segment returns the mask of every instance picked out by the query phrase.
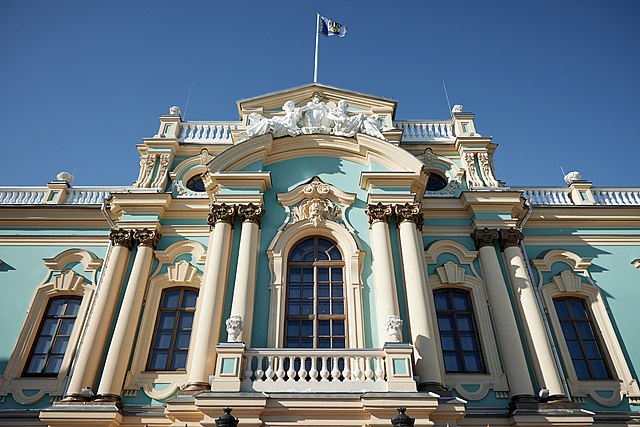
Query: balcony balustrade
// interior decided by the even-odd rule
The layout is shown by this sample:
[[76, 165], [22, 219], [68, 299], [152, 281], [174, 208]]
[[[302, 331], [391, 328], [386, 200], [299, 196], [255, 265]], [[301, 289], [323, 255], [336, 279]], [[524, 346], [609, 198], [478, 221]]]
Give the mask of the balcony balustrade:
[[215, 375], [211, 384], [212, 390], [221, 391], [307, 392], [354, 392], [377, 391], [416, 391], [416, 385], [413, 379], [412, 360], [412, 346], [408, 344], [388, 344], [382, 349], [246, 349], [242, 343], [225, 343], [217, 346], [218, 356]]

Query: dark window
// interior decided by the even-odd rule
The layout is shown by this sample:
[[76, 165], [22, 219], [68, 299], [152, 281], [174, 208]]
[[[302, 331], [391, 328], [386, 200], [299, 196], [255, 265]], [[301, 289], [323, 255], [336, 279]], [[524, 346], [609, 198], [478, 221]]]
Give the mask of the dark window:
[[45, 316], [40, 326], [37, 338], [31, 352], [24, 374], [26, 376], [58, 376], [62, 363], [77, 316], [81, 302], [81, 298], [71, 297], [60, 297], [49, 300]]
[[585, 301], [579, 298], [559, 298], [554, 300], [554, 306], [560, 322], [564, 338], [578, 379], [608, 379], [612, 378], [604, 358], [603, 353], [590, 312], [586, 306]]
[[190, 190], [196, 192], [205, 192], [205, 186], [203, 181], [201, 175], [195, 175], [187, 181], [186, 187]]
[[196, 290], [181, 288], [171, 288], [163, 291], [155, 328], [147, 369], [153, 371], [169, 371], [185, 369], [198, 292]]
[[336, 244], [324, 238], [312, 237], [297, 244], [291, 251], [288, 262], [285, 332], [285, 347], [294, 348], [346, 348], [346, 324], [343, 271], [344, 263]]
[[433, 172], [430, 172], [427, 184], [426, 191], [438, 191], [444, 189], [448, 184], [447, 179], [441, 175]]
[[457, 289], [442, 289], [434, 292], [437, 319], [446, 373], [479, 373], [486, 372], [471, 301], [470, 292]]

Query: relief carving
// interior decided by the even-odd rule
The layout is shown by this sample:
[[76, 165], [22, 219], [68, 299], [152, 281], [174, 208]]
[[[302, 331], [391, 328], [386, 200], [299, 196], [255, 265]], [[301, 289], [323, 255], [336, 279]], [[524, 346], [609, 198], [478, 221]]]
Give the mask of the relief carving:
[[376, 222], [383, 222], [388, 223], [389, 216], [393, 213], [393, 209], [391, 205], [385, 205], [380, 202], [374, 206], [370, 204], [365, 212], [369, 217], [369, 224], [371, 225]]
[[139, 229], [134, 231], [134, 238], [136, 242], [137, 242], [139, 246], [148, 247], [154, 248], [158, 241], [161, 236], [156, 230], [151, 230], [147, 228]]
[[151, 181], [153, 172], [155, 167], [157, 156], [156, 154], [147, 154], [141, 155], [140, 162], [140, 169], [139, 176], [137, 180], [133, 185], [134, 187], [139, 188], [149, 188]]
[[411, 222], [415, 224], [417, 229], [421, 230], [424, 222], [424, 217], [421, 211], [421, 205], [418, 203], [406, 203], [403, 205], [395, 205], [395, 211], [396, 217], [399, 224], [403, 222]]
[[500, 241], [502, 250], [506, 249], [506, 248], [514, 246], [518, 246], [524, 237], [522, 232], [512, 227], [513, 228], [507, 229], [500, 229]]
[[160, 155], [159, 162], [159, 166], [156, 178], [151, 185], [151, 187], [156, 188], [164, 189], [166, 182], [168, 174], [168, 169], [172, 159], [171, 153], [164, 153]]
[[470, 187], [482, 187], [483, 184], [478, 174], [475, 163], [475, 153], [465, 152], [462, 157], [465, 167], [467, 174], [467, 185]]
[[486, 246], [490, 246], [493, 247], [495, 241], [499, 239], [499, 233], [497, 229], [490, 229], [485, 227], [484, 229], [475, 229], [472, 235], [474, 241], [477, 248], [479, 249]]
[[242, 216], [243, 222], [251, 222], [261, 226], [261, 221], [262, 217], [265, 212], [262, 206], [256, 204], [250, 203], [246, 205], [238, 205], [237, 209], [238, 215]]
[[489, 159], [488, 153], [478, 153], [478, 160], [486, 186], [491, 187], [497, 187], [500, 185], [495, 178], [493, 171], [492, 159]]
[[316, 197], [312, 199], [301, 202], [300, 204], [292, 208], [292, 212], [294, 217], [294, 221], [306, 220], [310, 220], [313, 225], [317, 227], [328, 220], [338, 222], [340, 218], [340, 208], [328, 199], [321, 199]]
[[216, 223], [221, 222], [227, 223], [233, 226], [233, 222], [235, 217], [236, 209], [234, 205], [228, 205], [225, 203], [219, 204], [211, 204], [210, 212], [207, 219], [208, 223], [212, 228]]
[[120, 228], [115, 229], [111, 229], [109, 237], [114, 246], [123, 246], [127, 248], [127, 249], [131, 249], [133, 245], [134, 241], [133, 236], [133, 231]]

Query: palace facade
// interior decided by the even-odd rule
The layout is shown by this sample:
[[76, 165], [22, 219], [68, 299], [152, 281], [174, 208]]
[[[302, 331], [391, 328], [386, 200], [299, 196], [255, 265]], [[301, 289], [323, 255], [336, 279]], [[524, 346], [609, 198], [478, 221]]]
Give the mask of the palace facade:
[[640, 367], [640, 188], [597, 188], [574, 172], [566, 175], [566, 188], [514, 188], [497, 178], [493, 159], [497, 145], [477, 131], [473, 114], [456, 105], [446, 120], [396, 120], [396, 101], [318, 84], [313, 84], [238, 101], [238, 122], [185, 122], [176, 106], [160, 117], [158, 132], [137, 146], [141, 161], [136, 182], [126, 187], [79, 187], [67, 172], [42, 187], [0, 187], [0, 425], [18, 426], [211, 426], [224, 424], [223, 409], [229, 407], [241, 426], [389, 426], [401, 406], [419, 426], [591, 426], [640, 424], [640, 391], [637, 372]]

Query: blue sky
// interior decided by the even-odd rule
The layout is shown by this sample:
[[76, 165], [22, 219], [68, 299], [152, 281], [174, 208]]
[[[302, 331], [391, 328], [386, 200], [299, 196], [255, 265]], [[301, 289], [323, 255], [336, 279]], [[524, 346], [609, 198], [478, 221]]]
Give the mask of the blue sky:
[[159, 116], [175, 103], [184, 110], [190, 87], [194, 83], [186, 118], [193, 120], [237, 120], [236, 100], [312, 82], [316, 10], [349, 27], [346, 38], [320, 39], [320, 83], [396, 99], [398, 119], [443, 119], [449, 116], [441, 81], [445, 80], [452, 103], [460, 103], [476, 114], [477, 130], [500, 144], [496, 156], [496, 176], [511, 185], [564, 186], [561, 170], [578, 170], [596, 186], [640, 186], [638, 134], [640, 119], [640, 1], [313, 1], [225, 2], [203, 1], [47, 1], [1, 0], [0, 5], [0, 46], [1, 152], [0, 185], [43, 185], [63, 169], [75, 173], [75, 185], [127, 185], [137, 178], [138, 156], [134, 146], [157, 131]]

